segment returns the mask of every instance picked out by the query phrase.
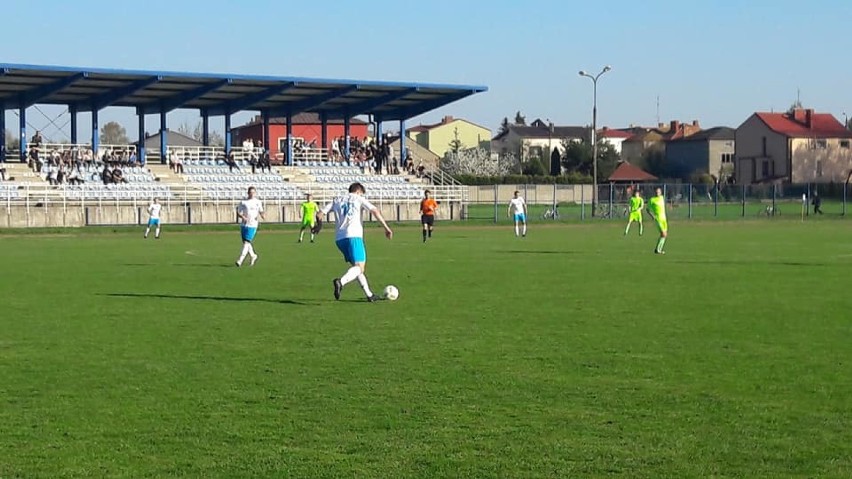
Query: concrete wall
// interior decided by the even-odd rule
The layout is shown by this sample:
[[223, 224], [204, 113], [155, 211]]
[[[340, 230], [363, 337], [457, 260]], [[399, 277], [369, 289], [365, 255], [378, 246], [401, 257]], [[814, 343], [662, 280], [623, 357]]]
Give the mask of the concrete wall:
[[513, 196], [514, 191], [518, 190], [529, 204], [576, 203], [591, 203], [593, 189], [592, 185], [487, 185], [483, 186], [468, 186], [468, 202], [473, 203], [494, 203], [496, 198], [497, 203], [507, 204]]
[[[105, 225], [142, 225], [148, 222], [144, 206], [137, 206], [117, 204], [94, 206], [51, 204], [40, 206], [11, 203], [12, 204], [0, 204], [0, 228], [75, 227]], [[236, 204], [173, 203], [164, 205], [161, 212], [162, 224], [237, 224]], [[374, 203], [388, 221], [418, 221], [420, 217], [419, 212], [419, 201], [398, 202], [374, 201]], [[270, 202], [265, 205], [266, 223], [296, 223], [300, 222], [298, 205], [294, 203], [280, 203]], [[442, 203], [437, 215], [438, 220], [459, 220], [460, 203], [447, 201]]]

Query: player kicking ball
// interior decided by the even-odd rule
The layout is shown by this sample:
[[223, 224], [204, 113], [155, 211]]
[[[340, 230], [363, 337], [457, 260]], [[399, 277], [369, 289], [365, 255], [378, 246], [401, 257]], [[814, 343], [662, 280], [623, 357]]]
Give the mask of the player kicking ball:
[[427, 239], [432, 237], [432, 233], [434, 228], [435, 214], [438, 208], [438, 203], [431, 197], [431, 193], [428, 189], [424, 191], [424, 198], [420, 203], [420, 208], [423, 242], [425, 243]]
[[254, 266], [258, 258], [253, 248], [253, 243], [259, 224], [259, 219], [265, 219], [263, 212], [263, 206], [261, 201], [256, 198], [256, 190], [253, 186], [248, 189], [248, 195], [247, 199], [241, 201], [237, 211], [241, 222], [240, 229], [243, 246], [240, 256], [235, 263], [237, 267], [241, 267], [246, 256], [250, 256], [250, 266]]
[[381, 224], [385, 231], [385, 236], [389, 239], [393, 238], [393, 233], [378, 209], [364, 197], [365, 189], [362, 183], [356, 183], [351, 184], [346, 195], [337, 198], [323, 207], [321, 211], [324, 216], [334, 211], [336, 222], [336, 244], [350, 268], [339, 278], [333, 280], [334, 296], [336, 300], [340, 299], [343, 288], [348, 284], [357, 280], [369, 302], [374, 302], [382, 299], [371, 291], [365, 273], [367, 257], [363, 237], [363, 226], [361, 216], [362, 210], [369, 211]]
[[624, 234], [626, 237], [629, 233], [631, 225], [635, 222], [639, 224], [639, 235], [643, 236], [643, 224], [642, 211], [645, 206], [644, 200], [641, 196], [640, 192], [637, 188], [629, 201], [629, 219]]
[[314, 244], [315, 238], [316, 218], [318, 209], [318, 205], [312, 200], [312, 195], [307, 193], [305, 201], [301, 205], [300, 215], [301, 217], [301, 225], [298, 243], [302, 243], [304, 238], [304, 233], [306, 229], [310, 231], [310, 242]]
[[[519, 191], [514, 191], [513, 196], [509, 203], [508, 211], [508, 215], [514, 219], [514, 231], [516, 237], [520, 236], [525, 237], [527, 232], [527, 224], [526, 220], [527, 214], [527, 206], [523, 197], [519, 197]], [[520, 225], [522, 225], [522, 230], [520, 229]]]
[[148, 236], [152, 227], [155, 227], [155, 239], [160, 239], [160, 214], [162, 205], [159, 202], [157, 198], [154, 198], [149, 206], [147, 210], [149, 217], [148, 223], [143, 238], [147, 239]]
[[668, 228], [665, 205], [665, 198], [663, 195], [661, 188], [656, 188], [654, 197], [650, 198], [648, 204], [648, 212], [654, 220], [660, 233], [660, 236], [656, 247], [654, 251], [655, 254], [665, 254], [664, 248], [667, 238], [667, 232]]

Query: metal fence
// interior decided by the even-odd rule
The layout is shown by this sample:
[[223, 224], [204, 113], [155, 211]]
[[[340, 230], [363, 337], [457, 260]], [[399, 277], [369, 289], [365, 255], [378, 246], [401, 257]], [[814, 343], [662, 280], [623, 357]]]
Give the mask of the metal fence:
[[846, 216], [852, 188], [849, 184], [779, 184], [757, 185], [716, 185], [670, 183], [664, 184], [620, 185], [599, 185], [597, 205], [593, 207], [593, 187], [589, 185], [494, 185], [469, 187], [468, 199], [462, 218], [469, 220], [506, 221], [508, 217], [508, 202], [516, 190], [528, 203], [528, 221], [579, 221], [627, 219], [627, 203], [635, 187], [647, 201], [658, 187], [662, 189], [667, 200], [669, 219], [678, 219], [799, 218], [804, 215]]

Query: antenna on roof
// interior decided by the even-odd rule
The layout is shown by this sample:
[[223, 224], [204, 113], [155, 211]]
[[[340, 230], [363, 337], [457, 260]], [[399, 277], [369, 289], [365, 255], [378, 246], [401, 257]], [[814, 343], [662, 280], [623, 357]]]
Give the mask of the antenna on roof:
[[660, 122], [660, 98], [658, 94], [656, 97], [656, 123], [659, 124]]

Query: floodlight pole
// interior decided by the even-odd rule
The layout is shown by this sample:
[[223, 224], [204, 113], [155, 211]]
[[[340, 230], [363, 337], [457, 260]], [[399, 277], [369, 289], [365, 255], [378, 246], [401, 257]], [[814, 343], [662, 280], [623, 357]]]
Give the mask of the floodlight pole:
[[593, 113], [591, 135], [593, 162], [593, 184], [592, 207], [592, 217], [596, 216], [596, 208], [598, 200], [598, 166], [597, 143], [596, 127], [597, 113], [597, 84], [598, 80], [602, 75], [611, 70], [611, 66], [605, 66], [600, 73], [596, 75], [592, 75], [584, 71], [580, 71], [578, 75], [591, 79], [593, 86]]

